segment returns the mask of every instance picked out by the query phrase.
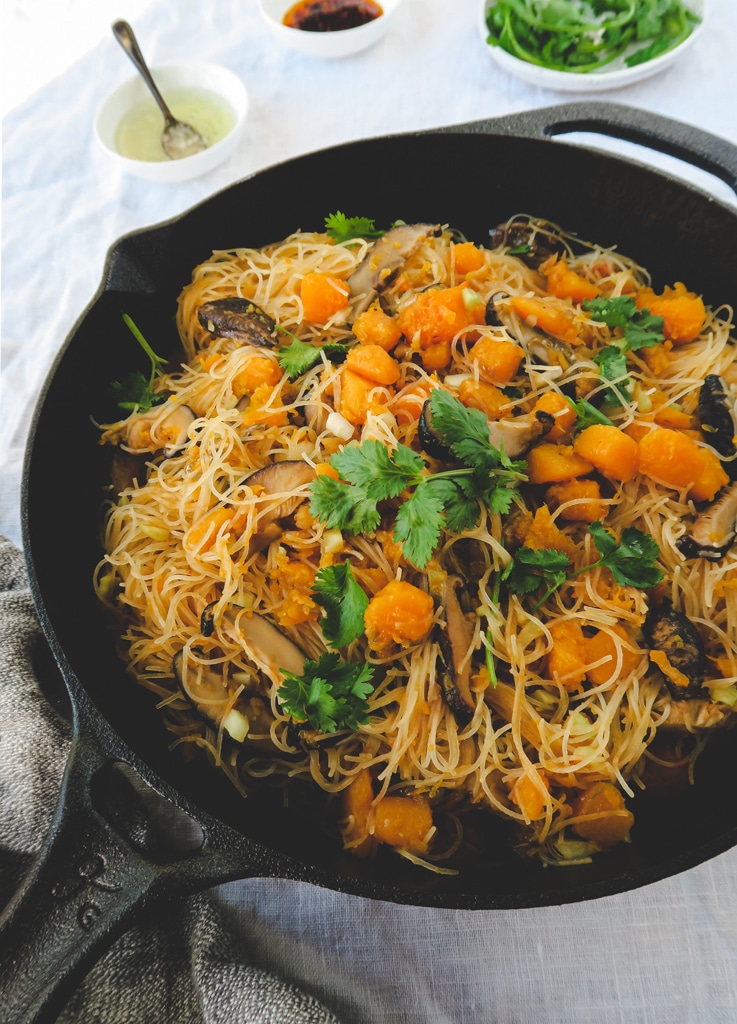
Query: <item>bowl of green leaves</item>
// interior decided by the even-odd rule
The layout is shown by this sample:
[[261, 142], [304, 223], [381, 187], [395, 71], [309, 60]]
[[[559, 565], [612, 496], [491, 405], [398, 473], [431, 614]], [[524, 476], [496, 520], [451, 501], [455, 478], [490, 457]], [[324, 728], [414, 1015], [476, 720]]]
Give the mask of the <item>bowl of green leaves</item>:
[[563, 91], [593, 92], [620, 87], [641, 80], [667, 67], [698, 39], [706, 13], [706, 0], [481, 0], [478, 19], [479, 32], [492, 57], [500, 67], [531, 84]]

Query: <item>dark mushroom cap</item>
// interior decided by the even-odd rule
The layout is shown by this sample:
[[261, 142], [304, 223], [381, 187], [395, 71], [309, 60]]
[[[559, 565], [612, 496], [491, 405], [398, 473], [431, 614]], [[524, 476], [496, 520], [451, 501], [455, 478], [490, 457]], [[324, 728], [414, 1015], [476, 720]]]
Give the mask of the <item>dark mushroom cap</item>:
[[706, 660], [703, 642], [697, 628], [686, 615], [675, 609], [669, 601], [664, 601], [660, 606], [650, 611], [643, 625], [643, 632], [650, 648], [651, 661], [659, 668], [672, 695], [679, 699], [689, 699], [702, 696]]
[[196, 312], [201, 325], [215, 337], [226, 337], [255, 346], [275, 347], [278, 343], [275, 321], [252, 300], [235, 296], [205, 302]]

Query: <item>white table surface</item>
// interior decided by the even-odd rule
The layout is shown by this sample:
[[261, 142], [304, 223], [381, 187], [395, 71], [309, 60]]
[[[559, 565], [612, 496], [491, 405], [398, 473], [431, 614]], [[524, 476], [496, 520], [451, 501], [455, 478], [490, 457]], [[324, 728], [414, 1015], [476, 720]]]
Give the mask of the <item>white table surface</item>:
[[[255, 0], [161, 0], [152, 4], [97, 5], [96, 37], [82, 0], [58, 6], [68, 12], [63, 31], [80, 30], [71, 65], [54, 53], [55, 22], [35, 0], [5, 0], [5, 68], [35, 68], [21, 88], [7, 89], [3, 104], [2, 387], [0, 425], [0, 533], [20, 546], [19, 495], [22, 454], [32, 408], [53, 357], [98, 286], [106, 250], [120, 235], [179, 213], [232, 181], [285, 158], [350, 139], [448, 124], [585, 98], [529, 87], [495, 68], [476, 32], [476, 0], [406, 0], [389, 34], [376, 48], [339, 62], [317, 62], [277, 49], [261, 20]], [[237, 919], [255, 962], [312, 991], [347, 1022], [424, 1024], [631, 1024], [726, 1024], [737, 1019], [737, 849], [679, 875], [636, 891], [578, 905], [521, 911], [438, 911], [379, 903], [279, 880], [251, 880], [220, 887], [217, 895]], [[90, 127], [97, 103], [132, 70], [107, 28], [114, 17], [129, 17], [152, 64], [198, 57], [223, 63], [242, 76], [250, 92], [251, 110], [247, 131], [229, 162], [202, 178], [176, 186], [159, 186], [121, 175], [96, 148]], [[710, 0], [710, 17], [699, 40], [675, 66], [657, 76], [599, 98], [636, 106], [695, 124], [737, 144], [737, 2]], [[735, 198], [724, 183], [663, 157], [651, 161], [733, 205]], [[605, 143], [608, 148], [631, 153], [624, 143]], [[734, 799], [734, 780], [727, 781], [727, 799]]]

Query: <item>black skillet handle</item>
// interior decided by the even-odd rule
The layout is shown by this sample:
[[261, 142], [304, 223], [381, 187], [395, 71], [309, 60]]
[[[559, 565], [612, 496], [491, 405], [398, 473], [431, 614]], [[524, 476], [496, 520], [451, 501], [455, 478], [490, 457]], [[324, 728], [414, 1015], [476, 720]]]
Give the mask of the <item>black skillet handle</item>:
[[737, 193], [737, 146], [726, 140], [688, 124], [654, 113], [625, 105], [603, 102], [585, 102], [559, 105], [516, 113], [498, 118], [461, 124], [447, 129], [484, 134], [488, 133], [536, 138], [548, 138], [572, 132], [592, 132], [639, 144], [677, 158], [711, 173], [724, 181]]
[[95, 724], [82, 711], [79, 716], [55, 817], [44, 848], [20, 889], [0, 919], [0, 1023], [5, 1024], [40, 1024], [56, 1019], [72, 991], [103, 952], [148, 908], [166, 898], [193, 893], [224, 881], [256, 873], [247, 840], [234, 843], [232, 835], [222, 836], [218, 824], [197, 818], [204, 839], [200, 847], [189, 854], [170, 857], [166, 862], [154, 860], [113, 827], [91, 797], [96, 778], [111, 766], [110, 739], [101, 740]]

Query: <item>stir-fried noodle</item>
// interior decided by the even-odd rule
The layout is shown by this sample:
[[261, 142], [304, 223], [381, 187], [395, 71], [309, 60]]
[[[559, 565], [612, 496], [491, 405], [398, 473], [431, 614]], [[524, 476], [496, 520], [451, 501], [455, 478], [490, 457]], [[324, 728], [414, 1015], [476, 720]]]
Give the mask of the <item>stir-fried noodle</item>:
[[[543, 222], [517, 216], [487, 249], [467, 243], [449, 229], [406, 228], [391, 261], [370, 238], [337, 243], [327, 234], [300, 232], [265, 248], [218, 251], [198, 267], [179, 297], [177, 323], [185, 355], [174, 369], [156, 374], [152, 390], [167, 400], [106, 426], [101, 440], [115, 446], [112, 495], [104, 520], [104, 556], [95, 575], [99, 596], [116, 612], [122, 655], [133, 677], [154, 693], [177, 745], [202, 748], [245, 794], [264, 780], [308, 778], [336, 799], [336, 815], [346, 847], [365, 857], [381, 842], [441, 871], [463, 843], [464, 810], [482, 806], [518, 825], [528, 848], [547, 861], [579, 860], [628, 837], [633, 818], [628, 803], [637, 790], [689, 779], [708, 731], [732, 724], [737, 688], [737, 554], [730, 549], [735, 523], [732, 477], [734, 348], [730, 308], [708, 309], [680, 283], [655, 293], [646, 270], [614, 250], [582, 242]], [[340, 570], [363, 594], [348, 642], [336, 647], [335, 664], [373, 667], [363, 712], [333, 723], [285, 708], [284, 670], [295, 676], [331, 649], [324, 570]], [[373, 528], [359, 528], [315, 496], [328, 479], [355, 493], [339, 454], [370, 442], [400, 455], [408, 448], [425, 463], [420, 475], [374, 501]], [[479, 489], [480, 473], [443, 432], [442, 411], [488, 424], [501, 475], [495, 491]], [[473, 514], [452, 530], [455, 480], [474, 481]], [[402, 503], [420, 512], [408, 535], [397, 531]], [[351, 588], [338, 593], [336, 617], [349, 621]], [[449, 491], [421, 490], [422, 481], [442, 473]], [[298, 342], [327, 347], [306, 357]], [[441, 408], [436, 390], [454, 399]]]

